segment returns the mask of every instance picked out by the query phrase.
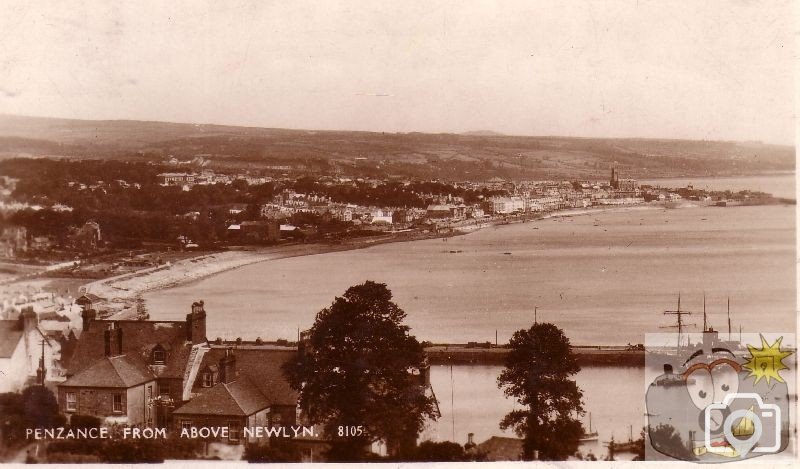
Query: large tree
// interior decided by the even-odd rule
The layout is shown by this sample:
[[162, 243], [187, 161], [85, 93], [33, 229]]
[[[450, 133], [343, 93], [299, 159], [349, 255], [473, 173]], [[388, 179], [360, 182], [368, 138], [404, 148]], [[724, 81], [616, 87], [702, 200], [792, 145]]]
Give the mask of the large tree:
[[307, 340], [302, 345], [298, 361], [289, 363], [286, 368], [291, 384], [300, 391], [300, 403], [312, 424], [323, 424], [326, 435], [332, 442], [329, 460], [356, 461], [366, 458], [370, 443], [382, 440], [402, 454], [407, 448], [406, 443], [414, 442], [426, 418], [435, 418], [436, 401], [427, 395], [418, 375], [413, 374], [424, 364], [425, 358], [422, 346], [403, 323], [406, 313], [393, 302], [390, 290], [383, 284], [368, 281], [363, 284], [351, 287], [329, 307], [319, 312]]
[[538, 452], [538, 460], [565, 460], [576, 452], [583, 429], [577, 416], [583, 414], [582, 392], [570, 377], [580, 370], [567, 338], [561, 329], [549, 323], [535, 323], [530, 328], [516, 331], [511, 340], [505, 368], [498, 377], [498, 387], [502, 388], [506, 396], [515, 398], [523, 407], [507, 414], [499, 424], [502, 429], [512, 428], [523, 440], [523, 458], [531, 461]]
[[25, 443], [25, 428], [51, 428], [65, 425], [65, 417], [59, 413], [58, 403], [54, 394], [46, 388], [38, 385], [25, 388], [21, 393], [0, 393], [0, 434], [5, 443], [11, 445]]

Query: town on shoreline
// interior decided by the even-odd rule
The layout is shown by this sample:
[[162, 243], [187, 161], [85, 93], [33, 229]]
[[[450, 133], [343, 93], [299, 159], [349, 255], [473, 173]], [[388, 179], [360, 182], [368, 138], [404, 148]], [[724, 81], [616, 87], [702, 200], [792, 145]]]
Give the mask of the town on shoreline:
[[[0, 265], [8, 274], [0, 278], [0, 287], [16, 300], [5, 300], [2, 317], [18, 315], [27, 298], [48, 293], [56, 303], [64, 303], [67, 296], [91, 295], [101, 317], [117, 319], [145, 318], [147, 314], [141, 295], [147, 292], [186, 284], [221, 272], [262, 261], [369, 247], [379, 244], [454, 236], [493, 226], [639, 206], [675, 208], [700, 205], [728, 206], [791, 203], [795, 201], [752, 191], [710, 191], [689, 186], [672, 188], [641, 184], [611, 168], [609, 180], [543, 181], [512, 182], [495, 178], [482, 183], [326, 177], [276, 178], [245, 173], [220, 174], [206, 168], [193, 172], [159, 172], [161, 166], [91, 161], [8, 160], [2, 164], [17, 171], [18, 178], [1, 177], [0, 210], [7, 222], [0, 237]], [[45, 190], [31, 183], [31, 171], [45, 167], [61, 175]], [[130, 217], [117, 216], [131, 208], [118, 207], [122, 198], [133, 208], [143, 198], [152, 211], [129, 211]], [[92, 180], [102, 172], [128, 173], [128, 180]], [[162, 232], [152, 234], [129, 224], [162, 223]], [[165, 217], [155, 210], [159, 207], [175, 213]]]

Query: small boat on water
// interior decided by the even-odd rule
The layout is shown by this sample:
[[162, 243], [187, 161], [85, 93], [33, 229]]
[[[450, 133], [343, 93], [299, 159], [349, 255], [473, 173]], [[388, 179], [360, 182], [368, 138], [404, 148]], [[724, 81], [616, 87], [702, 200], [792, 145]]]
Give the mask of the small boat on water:
[[707, 354], [715, 348], [723, 348], [740, 358], [747, 358], [748, 350], [741, 342], [741, 326], [739, 332], [740, 336], [738, 341], [731, 337], [732, 333], [730, 314], [730, 298], [727, 303], [727, 318], [728, 340], [723, 340], [720, 336], [719, 332], [708, 325], [705, 296], [703, 300], [703, 323], [701, 336], [702, 340], [696, 343], [692, 343], [690, 333], [684, 332], [686, 328], [695, 325], [686, 323], [683, 318], [684, 315], [692, 315], [692, 312], [681, 309], [681, 299], [679, 293], [677, 310], [664, 311], [664, 315], [676, 315], [676, 324], [664, 327], [677, 329], [677, 339], [675, 344], [671, 346], [651, 349], [646, 351], [647, 359], [654, 364], [658, 362], [665, 366], [665, 372], [664, 379], [655, 383], [660, 386], [670, 386], [684, 384], [679, 377], [680, 369], [677, 375], [672, 375], [672, 365], [667, 373], [666, 365], [671, 364], [678, 368], [683, 368], [689, 352], [697, 350], [705, 350]]
[[636, 453], [641, 450], [641, 446], [639, 442], [644, 440], [635, 441], [633, 438], [633, 428], [634, 427], [630, 426], [630, 434], [629, 438], [627, 442], [615, 442], [612, 434], [612, 441], [604, 442], [604, 445], [608, 448], [610, 452], [616, 453], [623, 452], [632, 453]]
[[592, 430], [592, 426], [591, 413], [589, 413], [589, 427], [588, 432], [584, 432], [582, 436], [580, 437], [579, 441], [583, 442], [592, 441], [597, 441], [599, 438], [598, 432]]

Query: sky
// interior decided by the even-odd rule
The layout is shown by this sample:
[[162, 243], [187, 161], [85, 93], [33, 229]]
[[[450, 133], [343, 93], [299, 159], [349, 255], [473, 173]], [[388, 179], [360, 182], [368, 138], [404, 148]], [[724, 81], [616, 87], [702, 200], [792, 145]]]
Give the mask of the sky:
[[355, 1], [139, 1], [133, 2], [4, 0], [0, 5], [0, 113], [87, 119], [128, 119], [312, 129], [366, 130], [392, 132], [457, 132], [490, 130], [508, 134], [601, 137], [644, 137], [758, 141], [794, 144], [795, 8], [791, 1], [674, 1], [620, 0], [586, 1], [375, 0]]

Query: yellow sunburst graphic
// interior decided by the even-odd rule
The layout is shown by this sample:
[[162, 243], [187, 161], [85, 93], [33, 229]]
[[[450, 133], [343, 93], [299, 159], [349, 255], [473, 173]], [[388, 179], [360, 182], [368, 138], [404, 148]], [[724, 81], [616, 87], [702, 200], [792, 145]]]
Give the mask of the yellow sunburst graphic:
[[755, 376], [754, 384], [757, 384], [763, 377], [769, 386], [771, 378], [782, 383], [785, 382], [778, 371], [789, 368], [781, 361], [792, 353], [780, 349], [783, 337], [778, 338], [771, 346], [761, 334], [761, 349], [757, 348], [748, 344], [747, 347], [751, 356], [749, 360], [742, 366], [750, 372], [747, 378]]

